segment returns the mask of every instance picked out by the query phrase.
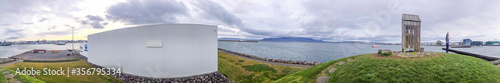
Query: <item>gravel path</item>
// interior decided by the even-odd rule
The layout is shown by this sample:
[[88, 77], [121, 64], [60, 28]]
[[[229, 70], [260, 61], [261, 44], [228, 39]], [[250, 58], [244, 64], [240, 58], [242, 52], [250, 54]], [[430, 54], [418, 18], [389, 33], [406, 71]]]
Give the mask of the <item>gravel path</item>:
[[323, 77], [319, 77], [316, 79], [316, 83], [327, 83], [329, 78], [328, 76], [321, 76]]
[[[316, 83], [327, 83], [329, 79], [329, 78], [331, 75], [337, 68], [332, 68], [327, 71], [329, 72], [328, 76], [323, 76], [319, 77], [316, 79]], [[338, 64], [340, 66], [346, 62], [337, 62], [339, 63], [335, 63]], [[352, 60], [350, 59], [346, 60], [348, 61]], [[330, 65], [332, 66], [336, 65], [334, 64], [335, 65]]]

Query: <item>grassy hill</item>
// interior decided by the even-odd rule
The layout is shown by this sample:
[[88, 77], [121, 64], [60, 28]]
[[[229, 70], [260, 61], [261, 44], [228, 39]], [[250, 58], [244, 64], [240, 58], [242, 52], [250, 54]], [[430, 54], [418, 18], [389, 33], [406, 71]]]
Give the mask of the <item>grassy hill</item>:
[[[297, 72], [286, 76], [274, 81], [278, 83], [291, 82], [297, 82], [308, 83], [315, 82], [316, 78], [323, 76], [329, 76], [328, 82], [332, 83], [373, 82], [380, 82], [384, 83], [389, 82], [441, 82], [462, 82], [485, 83], [495, 83], [500, 82], [500, 67], [495, 66], [482, 59], [477, 58], [464, 55], [455, 54], [437, 53], [439, 54], [424, 57], [414, 58], [406, 58], [395, 56], [386, 57], [375, 54], [368, 54], [353, 56], [332, 61], [306, 69]], [[331, 74], [327, 72], [332, 68], [338, 68]], [[346, 62], [340, 66], [338, 63], [341, 62]], [[352, 59], [349, 61], [346, 59]]]
[[243, 58], [236, 56], [227, 54], [219, 51], [218, 56], [218, 67], [219, 71], [229, 78], [233, 83], [268, 83], [278, 79], [292, 73], [293, 73], [306, 68], [288, 66], [278, 65], [269, 64], [251, 60], [249, 59]]
[[341, 62], [347, 61], [349, 59], [354, 59], [358, 56], [350, 56], [352, 57], [348, 57], [335, 60], [317, 65], [291, 74], [281, 78], [273, 82], [274, 83], [315, 83], [316, 78], [320, 77], [321, 76], [326, 76], [327, 73], [328, 75], [328, 69], [336, 65], [332, 65]]

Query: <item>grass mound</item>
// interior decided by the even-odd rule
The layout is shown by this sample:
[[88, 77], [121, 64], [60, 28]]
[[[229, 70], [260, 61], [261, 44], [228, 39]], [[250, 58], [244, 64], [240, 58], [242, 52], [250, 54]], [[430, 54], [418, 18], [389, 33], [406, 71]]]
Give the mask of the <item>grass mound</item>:
[[229, 78], [233, 83], [268, 83], [278, 79], [292, 73], [293, 73], [306, 68], [294, 67], [290, 66], [276, 65], [264, 63], [232, 55], [227, 54], [219, 51], [218, 54], [218, 67], [219, 71]]
[[346, 59], [353, 59], [358, 56], [350, 56], [352, 57], [348, 57], [339, 59], [325, 63], [320, 64], [297, 72], [291, 74], [281, 78], [273, 82], [274, 83], [315, 83], [316, 78], [317, 78], [324, 75], [326, 73], [328, 73], [328, 69], [327, 68], [332, 65], [339, 62], [346, 61], [348, 60]]
[[[0, 69], [5, 70], [3, 71], [8, 71], [9, 73], [14, 75], [14, 79], [15, 79], [22, 82], [23, 83], [45, 83], [45, 82], [40, 80], [26, 75], [15, 75], [15, 73], [15, 71], [13, 70], [8, 69], [0, 67]], [[0, 83], [8, 83], [8, 80], [10, 79], [5, 78], [5, 75], [4, 74], [0, 74], [0, 76], [2, 76], [0, 79], [1, 79]]]
[[482, 83], [496, 83], [500, 82], [500, 69], [484, 60], [477, 58], [464, 55], [454, 54], [448, 54], [440, 53], [432, 57], [427, 57], [415, 59], [389, 58], [375, 58], [380, 55], [371, 54], [367, 54], [359, 56], [356, 60], [348, 62], [337, 68], [334, 73], [330, 75], [329, 82], [332, 83], [346, 83], [371, 82], [380, 82], [384, 83], [391, 82], [403, 83], [412, 82], [422, 83], [435, 82], [459, 82]]

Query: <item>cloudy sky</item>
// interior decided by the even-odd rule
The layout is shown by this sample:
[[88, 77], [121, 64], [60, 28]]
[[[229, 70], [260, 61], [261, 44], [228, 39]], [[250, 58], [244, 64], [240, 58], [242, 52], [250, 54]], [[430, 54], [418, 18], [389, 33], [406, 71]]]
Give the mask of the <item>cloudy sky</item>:
[[500, 40], [500, 0], [438, 0], [391, 0], [387, 1], [381, 0], [374, 1], [370, 0], [211, 0], [97, 0], [0, 0], [0, 40], [34, 40], [43, 39], [52, 40], [71, 39], [71, 27], [74, 27], [76, 39], [86, 39], [87, 35], [104, 31], [135, 26], [155, 24], [166, 24], [181, 23], [219, 25], [219, 38], [238, 38], [255, 39], [279, 37], [305, 37], [328, 41], [355, 41], [378, 42], [401, 42], [401, 17], [403, 13], [419, 15], [422, 21], [422, 42], [433, 42], [444, 39], [446, 32], [450, 32], [452, 41], [460, 41], [465, 38], [482, 41]]

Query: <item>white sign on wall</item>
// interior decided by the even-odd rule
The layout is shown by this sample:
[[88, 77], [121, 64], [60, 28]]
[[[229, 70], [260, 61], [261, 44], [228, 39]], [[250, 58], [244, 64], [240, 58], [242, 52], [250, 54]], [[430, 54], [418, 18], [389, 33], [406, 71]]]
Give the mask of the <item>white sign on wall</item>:
[[162, 42], [161, 40], [147, 40], [146, 43], [146, 47], [149, 48], [162, 48], [163, 47]]

